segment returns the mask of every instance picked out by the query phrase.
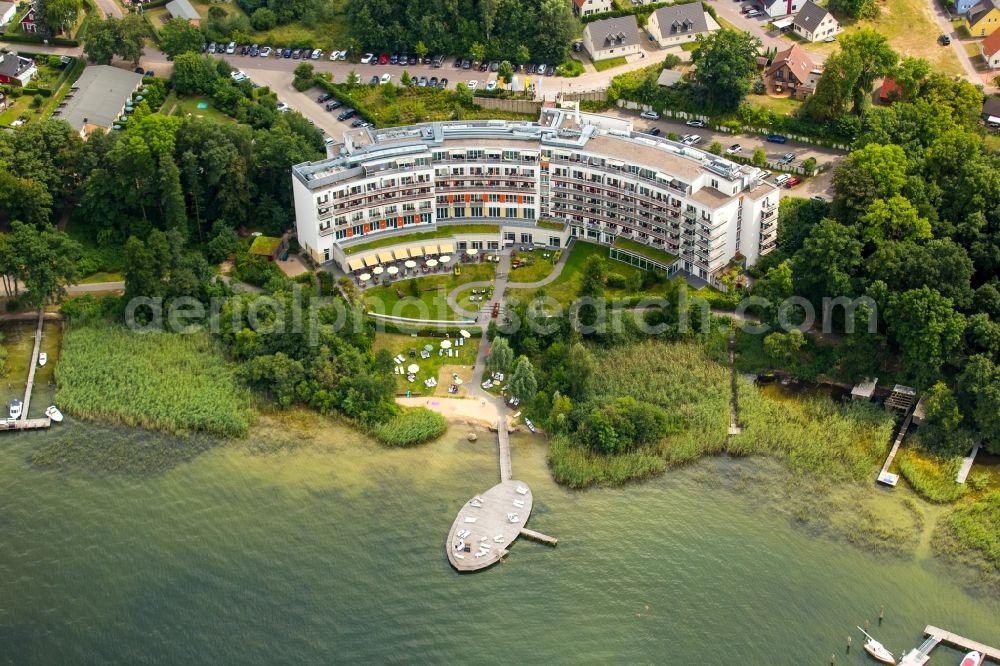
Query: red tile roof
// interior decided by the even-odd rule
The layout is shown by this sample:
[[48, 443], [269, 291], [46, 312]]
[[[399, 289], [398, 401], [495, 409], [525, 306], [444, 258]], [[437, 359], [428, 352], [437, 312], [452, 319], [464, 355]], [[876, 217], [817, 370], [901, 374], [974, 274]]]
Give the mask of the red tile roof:
[[882, 101], [889, 101], [902, 98], [903, 92], [898, 83], [893, 78], [886, 77], [883, 81], [880, 89], [879, 98]]
[[799, 45], [795, 44], [788, 49], [777, 53], [773, 59], [770, 67], [767, 72], [767, 75], [771, 75], [783, 66], [787, 64], [788, 68], [796, 77], [801, 82], [805, 82], [808, 78], [808, 74], [812, 71], [816, 69], [816, 66], [805, 51]]
[[1000, 50], [1000, 28], [995, 30], [987, 37], [981, 43], [984, 53], [990, 58]]

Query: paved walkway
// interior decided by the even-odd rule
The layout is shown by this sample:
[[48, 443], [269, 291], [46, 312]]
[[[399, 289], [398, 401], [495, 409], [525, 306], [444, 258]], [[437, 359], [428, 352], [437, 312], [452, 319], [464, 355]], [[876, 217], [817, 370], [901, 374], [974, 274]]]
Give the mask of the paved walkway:
[[992, 80], [994, 74], [987, 72], [978, 71], [964, 48], [971, 40], [962, 41], [951, 21], [951, 17], [945, 8], [943, 8], [937, 0], [927, 0], [932, 18], [942, 33], [951, 37], [950, 47], [956, 54], [966, 73], [966, 77], [974, 84], [984, 84], [987, 94], [993, 89]]
[[[511, 269], [511, 249], [505, 249], [501, 252], [497, 272], [498, 278], [492, 281], [479, 281], [462, 284], [451, 291], [446, 298], [449, 306], [457, 313], [463, 316], [474, 317], [478, 314], [485, 314], [487, 318], [491, 315], [493, 304], [499, 302], [503, 306], [502, 299], [506, 288], [521, 289], [537, 289], [549, 284], [558, 278], [564, 267], [569, 255], [569, 248], [565, 248], [550, 274], [540, 280], [532, 282], [510, 282], [506, 281]], [[458, 294], [470, 289], [486, 288], [490, 286], [494, 287], [493, 297], [489, 303], [483, 305], [479, 313], [470, 312], [461, 307], [458, 302]]]

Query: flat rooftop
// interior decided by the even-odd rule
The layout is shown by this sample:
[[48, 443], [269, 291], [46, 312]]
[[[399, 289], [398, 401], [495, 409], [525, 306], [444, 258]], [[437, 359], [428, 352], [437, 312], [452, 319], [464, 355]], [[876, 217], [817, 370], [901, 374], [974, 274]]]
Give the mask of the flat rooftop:
[[83, 128], [85, 124], [110, 128], [121, 112], [130, 96], [142, 83], [142, 75], [131, 71], [107, 65], [92, 65], [86, 67], [76, 83], [72, 98], [66, 100], [66, 105], [59, 117], [78, 130]]

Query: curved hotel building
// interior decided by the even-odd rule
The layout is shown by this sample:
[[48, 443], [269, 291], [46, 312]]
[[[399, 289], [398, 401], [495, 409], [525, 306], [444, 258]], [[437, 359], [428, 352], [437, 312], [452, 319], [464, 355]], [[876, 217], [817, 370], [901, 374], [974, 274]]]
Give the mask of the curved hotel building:
[[292, 167], [298, 241], [318, 262], [334, 262], [346, 271], [413, 256], [528, 244], [563, 247], [573, 238], [606, 244], [611, 257], [647, 268], [656, 267], [709, 281], [735, 257], [752, 264], [775, 245], [779, 190], [763, 180], [767, 173], [679, 143], [632, 131], [629, 121], [559, 109], [544, 109], [538, 122], [493, 121], [441, 122], [379, 130], [366, 129], [345, 134], [344, 143], [331, 146], [332, 158]]

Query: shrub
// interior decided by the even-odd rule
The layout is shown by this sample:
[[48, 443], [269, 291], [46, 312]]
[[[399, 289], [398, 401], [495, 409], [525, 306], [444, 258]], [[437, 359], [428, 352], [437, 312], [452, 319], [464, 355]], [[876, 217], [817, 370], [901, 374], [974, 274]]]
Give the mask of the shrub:
[[606, 284], [608, 288], [617, 289], [624, 289], [627, 285], [627, 280], [625, 276], [619, 273], [609, 273], [607, 276]]
[[260, 7], [253, 12], [250, 17], [251, 24], [255, 30], [262, 31], [271, 30], [277, 23], [277, 18], [274, 11], [266, 7]]
[[585, 71], [582, 63], [574, 58], [569, 58], [558, 66], [556, 73], [558, 76], [569, 77], [578, 77]]
[[433, 440], [443, 434], [447, 428], [447, 421], [443, 416], [426, 408], [419, 407], [406, 410], [383, 423], [379, 423], [372, 427], [371, 433], [375, 439], [388, 446], [399, 447], [407, 447]]

